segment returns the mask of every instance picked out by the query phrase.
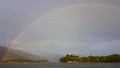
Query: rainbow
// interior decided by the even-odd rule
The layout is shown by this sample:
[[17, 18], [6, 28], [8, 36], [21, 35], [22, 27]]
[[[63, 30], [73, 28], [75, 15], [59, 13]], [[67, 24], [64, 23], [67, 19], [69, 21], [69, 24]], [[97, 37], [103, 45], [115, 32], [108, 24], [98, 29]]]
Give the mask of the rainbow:
[[82, 8], [88, 7], [99, 8], [105, 8], [105, 9], [109, 8], [115, 10], [120, 10], [120, 8], [118, 7], [107, 4], [103, 4], [91, 3], [82, 3], [73, 5], [64, 6], [64, 7], [53, 10], [46, 14], [42, 16], [41, 16], [35, 21], [29, 25], [17, 36], [16, 36], [9, 46], [5, 53], [3, 57], [3, 61], [7, 55], [7, 54], [10, 49], [8, 49], [12, 46], [15, 46], [18, 42], [19, 44], [19, 40], [24, 34], [28, 29], [32, 27], [32, 25], [34, 25], [42, 21], [47, 17], [52, 14], [66, 10], [72, 8], [77, 8], [75, 7]]

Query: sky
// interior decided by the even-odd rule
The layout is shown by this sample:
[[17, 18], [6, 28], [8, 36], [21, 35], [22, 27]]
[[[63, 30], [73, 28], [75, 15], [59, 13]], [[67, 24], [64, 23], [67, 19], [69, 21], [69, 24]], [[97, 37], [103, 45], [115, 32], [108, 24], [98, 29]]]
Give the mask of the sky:
[[115, 53], [120, 54], [120, 1], [118, 0], [0, 0], [0, 45], [10, 48], [12, 48], [25, 51], [34, 54], [38, 55], [53, 54], [59, 54], [63, 55], [67, 54], [86, 55], [106, 55], [113, 54]]

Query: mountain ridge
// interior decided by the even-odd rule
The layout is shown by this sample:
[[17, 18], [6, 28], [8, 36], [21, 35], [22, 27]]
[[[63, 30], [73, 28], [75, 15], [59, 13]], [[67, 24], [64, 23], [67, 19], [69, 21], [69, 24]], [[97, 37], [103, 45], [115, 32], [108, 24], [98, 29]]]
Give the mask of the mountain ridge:
[[[22, 51], [14, 49], [9, 48], [2, 46], [0, 46], [0, 60], [5, 60], [18, 59], [18, 58], [21, 59], [36, 60], [40, 59], [39, 60], [47, 59], [44, 57], [35, 55]], [[9, 51], [6, 50], [10, 49], [9, 50]], [[6, 53], [6, 51], [7, 51], [7, 52]]]
[[[2, 46], [0, 46], [0, 58], [1, 56], [0, 60], [4, 60], [2, 61], [7, 60], [18, 59], [22, 59], [35, 60], [48, 60], [52, 62], [58, 62], [60, 57], [64, 56], [63, 55], [51, 53], [42, 53], [41, 55], [41, 53], [37, 55], [38, 54], [32, 54], [28, 52], [20, 50], [9, 48]], [[39, 55], [40, 55], [40, 56], [39, 57]]]

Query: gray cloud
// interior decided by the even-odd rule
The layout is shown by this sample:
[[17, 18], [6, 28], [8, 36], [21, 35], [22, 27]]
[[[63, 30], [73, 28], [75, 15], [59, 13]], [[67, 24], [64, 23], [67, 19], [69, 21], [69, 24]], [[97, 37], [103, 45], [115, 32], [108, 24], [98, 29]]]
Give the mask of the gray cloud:
[[[87, 6], [82, 8], [78, 7], [68, 9], [64, 10], [60, 10], [60, 12], [53, 12], [49, 14], [49, 12], [55, 9], [61, 8], [65, 6], [77, 4], [82, 3], [89, 3], [106, 4], [110, 4], [111, 6], [115, 6], [119, 8], [119, 4], [120, 2], [118, 0], [114, 1], [100, 0], [101, 1], [95, 0], [90, 0], [92, 1], [86, 0], [49, 0], [34, 0], [36, 1], [30, 0], [1, 0], [0, 3], [0, 45], [1, 43], [4, 47], [5, 46], [11, 45], [11, 41], [16, 38], [16, 36], [20, 33], [25, 30], [25, 32], [19, 36], [22, 36], [14, 41], [16, 42], [12, 44], [11, 48], [14, 48], [26, 51], [35, 54], [43, 53], [47, 52], [52, 53], [58, 53], [62, 54], [71, 53], [83, 55], [93, 54], [94, 55], [99, 53], [100, 55], [104, 54], [119, 53], [119, 49], [120, 31], [120, 10], [119, 10], [108, 8], [102, 7], [104, 8], [95, 8]], [[28, 25], [32, 23], [36, 20], [35, 19], [43, 16], [48, 13], [44, 18], [31, 26]], [[29, 27], [28, 28], [28, 29], [25, 28]], [[40, 50], [41, 52], [38, 51]]]
[[[119, 20], [120, 16], [119, 12], [120, 10], [116, 10], [111, 8], [106, 8], [94, 7], [94, 8], [90, 6], [86, 7], [79, 7], [67, 8], [63, 10], [60, 10], [56, 12], [52, 12], [45, 16], [37, 22], [36, 22], [28, 27], [23, 33], [18, 36], [20, 37], [15, 40], [19, 42], [16, 45], [14, 42], [12, 47], [15, 48], [31, 52], [32, 53], [37, 53], [39, 49], [43, 53], [58, 53], [62, 54], [69, 53], [80, 54], [84, 55], [93, 54], [98, 54], [98, 53], [102, 55], [107, 53], [107, 54], [111, 53], [108, 51], [114, 50], [111, 48], [117, 49], [117, 51], [113, 51], [113, 52], [118, 53], [119, 50], [116, 48], [120, 47], [117, 45], [120, 43], [116, 43], [116, 41], [120, 39], [119, 37], [120, 33], [119, 27], [120, 23], [119, 24], [120, 18]], [[108, 41], [115, 41], [113, 44], [110, 42]], [[115, 48], [113, 45], [116, 45]], [[117, 34], [117, 38], [116, 36]], [[104, 43], [105, 42], [107, 43]]]

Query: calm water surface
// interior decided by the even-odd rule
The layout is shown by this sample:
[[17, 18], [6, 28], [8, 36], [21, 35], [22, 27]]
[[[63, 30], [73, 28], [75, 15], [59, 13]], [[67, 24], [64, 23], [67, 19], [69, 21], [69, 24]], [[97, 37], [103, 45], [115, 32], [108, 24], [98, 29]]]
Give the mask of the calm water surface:
[[36, 63], [30, 64], [31, 63], [27, 64], [0, 64], [0, 68], [120, 68], [120, 63], [83, 63], [75, 64], [71, 63], [73, 64], [61, 63]]

